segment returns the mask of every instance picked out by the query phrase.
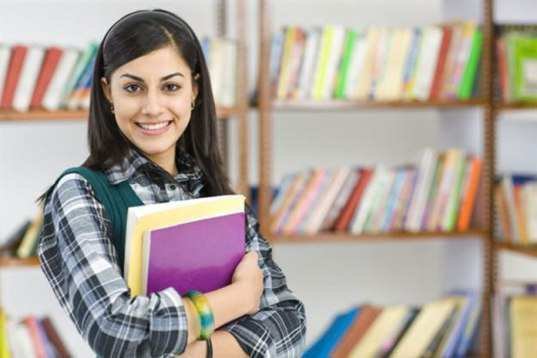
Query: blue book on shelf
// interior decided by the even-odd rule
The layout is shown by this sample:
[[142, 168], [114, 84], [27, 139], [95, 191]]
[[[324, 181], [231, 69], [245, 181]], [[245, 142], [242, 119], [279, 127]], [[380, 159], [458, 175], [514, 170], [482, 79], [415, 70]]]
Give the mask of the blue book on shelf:
[[325, 331], [309, 349], [304, 353], [303, 358], [320, 358], [329, 357], [331, 352], [336, 348], [338, 344], [359, 314], [360, 308], [356, 307], [337, 315], [332, 321], [329, 326]]

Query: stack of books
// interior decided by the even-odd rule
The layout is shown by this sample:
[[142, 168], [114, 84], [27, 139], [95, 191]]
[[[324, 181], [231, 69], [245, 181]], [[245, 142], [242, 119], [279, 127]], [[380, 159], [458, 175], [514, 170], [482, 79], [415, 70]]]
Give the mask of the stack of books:
[[452, 24], [394, 28], [375, 26], [359, 30], [336, 25], [307, 29], [296, 26], [289, 26], [273, 36], [271, 48], [270, 69], [273, 97], [282, 100], [365, 100], [386, 101], [409, 100], [429, 101], [442, 100], [465, 100], [476, 96], [478, 89], [478, 80], [483, 38], [482, 32], [476, 22], [462, 21]]
[[357, 306], [337, 315], [322, 334], [308, 349], [304, 354], [305, 358], [332, 357], [336, 358], [387, 357], [401, 358], [418, 357], [466, 357], [477, 337], [481, 310], [480, 294], [468, 291], [452, 292], [442, 299], [419, 306], [400, 305], [394, 306], [380, 306], [368, 304]]
[[496, 222], [496, 237], [505, 242], [524, 245], [537, 245], [537, 175], [524, 174], [526, 175], [516, 174], [518, 175], [506, 175], [498, 179], [494, 191], [495, 207], [498, 219]]
[[288, 235], [297, 234], [315, 234], [322, 231], [332, 231], [347, 232], [354, 234], [396, 232], [436, 232], [467, 231], [471, 225], [481, 174], [482, 159], [474, 155], [466, 155], [462, 149], [451, 149], [441, 152], [427, 147], [423, 152], [419, 163], [390, 168], [386, 166], [351, 168], [346, 167], [333, 169], [317, 168], [292, 174], [284, 177], [271, 206], [271, 215], [270, 228], [273, 233]]
[[49, 317], [39, 318], [33, 315], [27, 316], [20, 320], [16, 320], [8, 318], [4, 310], [0, 309], [0, 357], [4, 358], [17, 357], [50, 357], [65, 358], [73, 356], [68, 351], [53, 323]]

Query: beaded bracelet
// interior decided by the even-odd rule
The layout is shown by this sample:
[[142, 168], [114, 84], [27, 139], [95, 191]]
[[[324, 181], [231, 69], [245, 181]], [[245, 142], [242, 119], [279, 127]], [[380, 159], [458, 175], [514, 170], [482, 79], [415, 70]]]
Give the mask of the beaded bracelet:
[[200, 323], [200, 334], [199, 338], [202, 340], [207, 340], [211, 336], [214, 331], [214, 318], [213, 313], [209, 305], [207, 298], [200, 291], [191, 291], [187, 292], [185, 296], [189, 298], [193, 304], [196, 309]]

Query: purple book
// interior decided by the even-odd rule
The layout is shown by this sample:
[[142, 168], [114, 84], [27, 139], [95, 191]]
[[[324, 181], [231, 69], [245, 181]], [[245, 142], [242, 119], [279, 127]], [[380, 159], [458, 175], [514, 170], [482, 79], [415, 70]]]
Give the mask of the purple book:
[[150, 294], [173, 286], [181, 296], [189, 290], [195, 290], [206, 293], [230, 284], [235, 269], [245, 253], [245, 214], [242, 212], [176, 225], [165, 228], [148, 231], [144, 238], [144, 260], [143, 270], [145, 281], [143, 285], [146, 289], [146, 294]]

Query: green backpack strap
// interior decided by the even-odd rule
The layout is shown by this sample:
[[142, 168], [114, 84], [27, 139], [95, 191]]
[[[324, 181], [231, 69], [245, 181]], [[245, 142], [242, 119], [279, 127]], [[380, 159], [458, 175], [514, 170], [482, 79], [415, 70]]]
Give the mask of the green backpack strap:
[[113, 186], [108, 180], [105, 174], [99, 171], [95, 171], [85, 167], [73, 167], [64, 171], [58, 180], [62, 177], [68, 174], [75, 173], [84, 177], [92, 187], [95, 193], [97, 199], [103, 206], [112, 226], [112, 242], [116, 250], [121, 270], [123, 273], [125, 249], [125, 237], [127, 216], [128, 208], [132, 206], [139, 206], [144, 205], [143, 203], [129, 185], [127, 180]]

